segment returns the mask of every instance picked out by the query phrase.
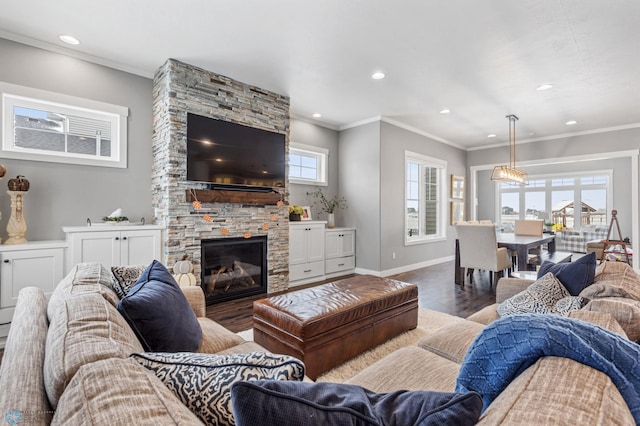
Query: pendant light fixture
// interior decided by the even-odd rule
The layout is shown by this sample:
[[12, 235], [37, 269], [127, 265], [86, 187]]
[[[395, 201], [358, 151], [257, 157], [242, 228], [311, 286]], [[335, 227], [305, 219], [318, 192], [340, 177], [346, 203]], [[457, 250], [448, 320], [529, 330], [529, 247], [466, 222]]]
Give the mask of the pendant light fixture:
[[515, 145], [516, 141], [515, 134], [515, 121], [520, 119], [516, 115], [512, 114], [505, 117], [509, 120], [509, 135], [510, 157], [510, 161], [508, 167], [507, 165], [495, 166], [491, 178], [494, 181], [511, 181], [523, 184], [528, 176], [526, 173], [519, 170], [515, 167], [516, 155]]

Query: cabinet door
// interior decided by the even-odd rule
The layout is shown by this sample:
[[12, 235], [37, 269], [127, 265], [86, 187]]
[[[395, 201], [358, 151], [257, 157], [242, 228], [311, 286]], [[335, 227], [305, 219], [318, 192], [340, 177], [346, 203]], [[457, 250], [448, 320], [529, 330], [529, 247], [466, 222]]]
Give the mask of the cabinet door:
[[160, 260], [161, 244], [161, 232], [158, 230], [144, 230], [140, 231], [121, 231], [120, 238], [121, 252], [118, 266], [142, 264], [148, 265], [155, 259]]
[[327, 231], [325, 238], [325, 247], [326, 259], [336, 258], [341, 256], [341, 248], [342, 242], [340, 237], [341, 233], [337, 231]]
[[307, 231], [307, 249], [308, 257], [307, 261], [310, 262], [323, 261], [325, 254], [325, 248], [324, 244], [325, 240], [325, 232], [324, 225], [315, 225], [306, 227]]
[[120, 231], [102, 231], [100, 232], [81, 232], [73, 234], [71, 242], [71, 254], [70, 265], [86, 262], [98, 262], [107, 268], [121, 264], [120, 259], [121, 254]]
[[32, 286], [41, 288], [48, 297], [63, 277], [63, 249], [58, 247], [53, 249], [43, 249], [8, 251], [2, 253], [2, 258], [0, 278], [0, 308], [15, 307], [19, 291], [23, 288]]
[[307, 262], [307, 246], [306, 227], [296, 225], [290, 227], [289, 236], [289, 263], [293, 265]]
[[345, 257], [348, 256], [355, 256], [355, 231], [349, 230], [351, 231], [345, 231], [340, 233], [341, 237], [340, 238], [341, 248], [340, 246], [341, 251], [340, 255]]

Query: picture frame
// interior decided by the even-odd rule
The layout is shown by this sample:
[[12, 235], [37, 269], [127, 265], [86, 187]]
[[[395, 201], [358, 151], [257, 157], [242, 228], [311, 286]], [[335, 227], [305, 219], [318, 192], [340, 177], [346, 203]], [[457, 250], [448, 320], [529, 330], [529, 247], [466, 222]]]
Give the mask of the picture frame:
[[450, 225], [454, 225], [458, 222], [464, 221], [464, 201], [450, 201]]
[[303, 212], [301, 216], [301, 221], [311, 221], [312, 219], [311, 210], [310, 206], [302, 206]]
[[451, 175], [451, 183], [450, 198], [455, 199], [464, 199], [465, 191], [465, 176]]

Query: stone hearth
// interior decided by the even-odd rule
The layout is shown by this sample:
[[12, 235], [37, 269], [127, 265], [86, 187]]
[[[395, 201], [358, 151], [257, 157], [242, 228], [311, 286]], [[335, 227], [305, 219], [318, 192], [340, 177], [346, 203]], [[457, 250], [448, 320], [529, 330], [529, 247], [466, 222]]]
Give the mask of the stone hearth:
[[[203, 203], [203, 209], [196, 211], [186, 199], [186, 193], [192, 189], [205, 189], [206, 185], [186, 181], [186, 148], [187, 112], [224, 120], [285, 134], [287, 153], [289, 144], [289, 101], [288, 97], [242, 83], [221, 75], [170, 59], [155, 73], [153, 95], [153, 131], [152, 200], [158, 222], [166, 226], [163, 250], [163, 260], [169, 267], [187, 254], [194, 265], [196, 278], [201, 276], [201, 240], [245, 237], [263, 235], [267, 237], [268, 265], [268, 293], [285, 290], [288, 286], [288, 186], [278, 189], [284, 206], [248, 202], [240, 203]], [[212, 222], [203, 221], [203, 215], [211, 215]]]

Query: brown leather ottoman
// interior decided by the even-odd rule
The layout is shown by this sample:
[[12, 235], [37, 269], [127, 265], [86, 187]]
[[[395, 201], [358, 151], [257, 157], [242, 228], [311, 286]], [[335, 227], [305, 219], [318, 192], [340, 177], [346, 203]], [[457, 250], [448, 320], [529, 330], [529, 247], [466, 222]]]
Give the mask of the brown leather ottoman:
[[255, 301], [253, 305], [254, 341], [274, 353], [293, 355], [305, 363], [307, 376], [314, 379], [322, 373], [371, 348], [401, 333], [417, 327], [418, 305], [418, 293], [417, 286], [399, 281], [367, 275], [363, 275]]

